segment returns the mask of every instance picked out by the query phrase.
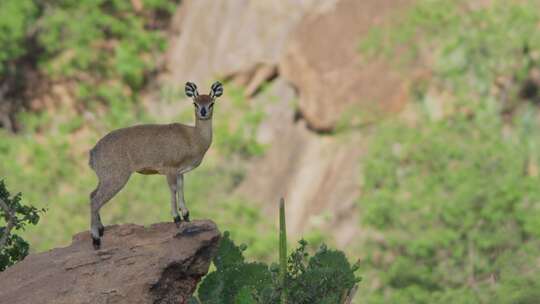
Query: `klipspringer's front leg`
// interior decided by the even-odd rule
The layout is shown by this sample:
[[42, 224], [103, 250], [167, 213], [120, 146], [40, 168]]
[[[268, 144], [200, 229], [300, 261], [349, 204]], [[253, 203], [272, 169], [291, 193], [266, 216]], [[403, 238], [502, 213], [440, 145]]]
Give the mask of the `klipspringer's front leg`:
[[182, 213], [183, 220], [187, 222], [189, 222], [190, 221], [189, 216], [189, 211], [186, 206], [184, 198], [183, 184], [184, 184], [183, 174], [178, 174], [177, 177], [178, 200], [180, 205], [180, 209]]
[[177, 184], [177, 179], [176, 174], [171, 174], [167, 175], [167, 180], [171, 193], [171, 214], [176, 225], [179, 226], [181, 220], [177, 207], [177, 193], [178, 189]]

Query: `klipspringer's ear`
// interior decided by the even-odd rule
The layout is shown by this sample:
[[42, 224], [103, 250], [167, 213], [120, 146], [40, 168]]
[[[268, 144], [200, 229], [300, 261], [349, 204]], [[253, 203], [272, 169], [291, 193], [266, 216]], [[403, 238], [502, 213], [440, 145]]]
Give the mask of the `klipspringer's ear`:
[[193, 98], [197, 97], [199, 95], [197, 90], [197, 86], [192, 82], [186, 82], [185, 87], [185, 93], [188, 97]]
[[216, 81], [211, 87], [210, 94], [209, 94], [212, 99], [219, 97], [223, 94], [223, 88], [222, 84], [218, 81]]

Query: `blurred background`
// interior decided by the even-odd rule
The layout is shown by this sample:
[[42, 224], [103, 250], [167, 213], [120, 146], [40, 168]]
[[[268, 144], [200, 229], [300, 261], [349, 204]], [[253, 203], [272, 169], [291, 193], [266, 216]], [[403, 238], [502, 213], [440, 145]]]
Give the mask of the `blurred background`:
[[[12, 193], [22, 192], [25, 203], [48, 209], [37, 226], [28, 228], [24, 234], [34, 253], [69, 244], [73, 234], [89, 229], [89, 194], [98, 182], [88, 164], [88, 150], [109, 130], [142, 123], [194, 122], [193, 104], [184, 96], [184, 82], [195, 81], [203, 93], [215, 79], [225, 82], [225, 94], [216, 105], [214, 116], [214, 141], [201, 166], [185, 176], [186, 201], [193, 218], [211, 218], [223, 230], [229, 230], [234, 240], [248, 244], [247, 255], [252, 259], [277, 261], [277, 202], [282, 195], [286, 199], [289, 239], [292, 245], [302, 237], [315, 246], [323, 242], [346, 252], [351, 260], [361, 259], [363, 281], [356, 297], [357, 303], [538, 303], [540, 296], [540, 147], [539, 121], [540, 88], [540, 1], [471, 0], [467, 1], [401, 0], [251, 0], [0, 0], [0, 176]], [[125, 189], [101, 210], [104, 224], [171, 222], [166, 177], [133, 175]]]

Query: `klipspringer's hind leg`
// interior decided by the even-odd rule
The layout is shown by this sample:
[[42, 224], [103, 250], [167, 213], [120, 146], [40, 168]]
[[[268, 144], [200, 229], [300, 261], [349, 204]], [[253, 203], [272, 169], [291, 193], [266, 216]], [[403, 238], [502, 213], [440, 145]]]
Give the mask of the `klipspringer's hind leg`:
[[189, 215], [189, 211], [186, 206], [184, 198], [184, 194], [183, 187], [184, 183], [183, 174], [179, 174], [178, 173], [177, 178], [178, 199], [180, 205], [180, 209], [182, 213], [183, 220], [187, 222], [191, 221], [190, 220]]
[[176, 174], [168, 174], [167, 176], [167, 180], [171, 194], [171, 214], [176, 225], [179, 226], [181, 219], [177, 209], [177, 181]]
[[[97, 218], [97, 223], [99, 235], [100, 237], [103, 236], [104, 232], [104, 227], [101, 221], [101, 219], [98, 211]], [[97, 194], [99, 187], [99, 183], [98, 186], [90, 195], [90, 199], [92, 200], [95, 196]]]
[[[92, 237], [94, 249], [99, 249], [100, 243], [99, 238], [104, 234], [104, 228], [100, 218], [99, 211], [95, 206], [99, 205], [99, 203], [96, 196], [100, 191], [101, 186], [101, 182], [99, 182], [97, 187], [90, 195], [90, 209], [91, 214], [90, 219], [91, 225], [90, 229]], [[96, 239], [96, 229], [98, 236]]]
[[104, 232], [104, 227], [100, 218], [99, 211], [103, 205], [104, 205], [122, 189], [128, 181], [130, 174], [126, 173], [127, 174], [117, 175], [113, 178], [109, 178], [105, 180], [101, 180], [96, 190], [91, 194], [91, 233], [93, 246], [96, 250], [100, 248], [101, 242], [101, 238]]
[[102, 223], [101, 218], [99, 212], [98, 213], [98, 229], [99, 237], [103, 237], [105, 228], [103, 224]]
[[100, 232], [100, 221], [98, 212], [98, 208], [94, 206], [100, 205], [99, 204], [99, 202], [93, 198], [92, 197], [90, 206], [91, 208], [91, 223], [90, 232], [91, 230], [92, 243], [95, 250], [99, 249], [100, 245], [100, 238], [101, 236], [99, 232]]

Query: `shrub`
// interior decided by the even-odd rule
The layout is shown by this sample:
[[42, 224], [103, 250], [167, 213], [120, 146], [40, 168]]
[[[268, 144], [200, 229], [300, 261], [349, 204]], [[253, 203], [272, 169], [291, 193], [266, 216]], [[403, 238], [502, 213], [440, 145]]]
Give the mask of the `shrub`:
[[[193, 298], [191, 303], [218, 304], [238, 303], [247, 304], [251, 303], [268, 304], [288, 303], [301, 304], [329, 304], [344, 303], [350, 291], [361, 279], [353, 274], [358, 269], [358, 265], [351, 266], [343, 252], [328, 249], [325, 245], [321, 245], [318, 251], [311, 257], [306, 249], [307, 242], [303, 240], [299, 241], [299, 247], [292, 252], [287, 259], [280, 259], [280, 266], [273, 263], [270, 267], [263, 263], [246, 263], [242, 253], [248, 247], [244, 245], [238, 246], [230, 239], [229, 233], [225, 231], [213, 263], [216, 270], [205, 277], [198, 291], [198, 299]], [[280, 224], [280, 255], [285, 258], [286, 247], [284, 208], [283, 206]]]
[[35, 22], [39, 12], [37, 4], [32, 0], [5, 0], [0, 2], [0, 45], [3, 45], [0, 49], [0, 80], [5, 74], [14, 72], [14, 67], [9, 64], [18, 58], [27, 54], [28, 50], [29, 27]]
[[[279, 269], [275, 264], [270, 267], [263, 263], [245, 262], [242, 252], [247, 249], [245, 245], [238, 246], [230, 239], [229, 234], [225, 232], [216, 256], [213, 261], [216, 270], [205, 277], [198, 290], [198, 297], [201, 303], [207, 304], [248, 303], [280, 303], [281, 286], [278, 279]], [[330, 304], [341, 303], [347, 291], [353, 287], [360, 279], [353, 274], [358, 266], [351, 266], [342, 252], [328, 249], [323, 244], [313, 256], [309, 256], [306, 250], [307, 242], [302, 240], [299, 247], [289, 256], [287, 264], [287, 303], [301, 304], [306, 303], [324, 303]]]
[[108, 102], [134, 101], [146, 80], [147, 74], [155, 68], [155, 55], [165, 49], [165, 39], [156, 23], [152, 21], [153, 18], [166, 20], [175, 8], [177, 1], [162, 0], [142, 1], [145, 9], [139, 13], [130, 1], [108, 0], [63, 0], [54, 2], [45, 8], [38, 26], [39, 31], [38, 40], [44, 49], [39, 65], [53, 78], [84, 79], [78, 86], [78, 98], [91, 102], [95, 100]]
[[137, 101], [139, 91], [145, 83], [150, 72], [156, 69], [156, 55], [165, 49], [166, 41], [162, 30], [166, 24], [179, 1], [173, 0], [142, 0], [144, 9], [139, 11], [130, 0], [54, 0], [45, 2], [36, 0], [4, 0], [0, 5], [0, 44], [4, 46], [0, 51], [0, 80], [6, 77], [28, 72], [17, 66], [17, 60], [28, 54], [27, 64], [36, 65], [41, 74], [55, 80], [74, 81], [73, 93], [78, 100], [87, 102], [100, 101], [107, 103], [116, 102]]
[[495, 1], [489, 5], [473, 8], [470, 2], [419, 1], [396, 24], [377, 29], [362, 44], [363, 51], [393, 54], [396, 49], [409, 48], [409, 60], [428, 50], [434, 61], [432, 77], [415, 86], [417, 118], [413, 124], [400, 120], [385, 123], [379, 127], [364, 163], [363, 194], [359, 201], [364, 225], [375, 230], [379, 238], [368, 243], [366, 269], [372, 279], [381, 282], [365, 296], [369, 303], [535, 303], [538, 295], [540, 240], [540, 194], [539, 181], [540, 143], [536, 108], [522, 102], [524, 96], [519, 92], [532, 71], [538, 68], [538, 53], [540, 46], [538, 3]]
[[524, 293], [531, 291], [526, 287], [540, 277], [540, 270], [537, 263], [529, 259], [540, 254], [540, 200], [539, 176], [529, 166], [536, 166], [540, 160], [537, 150], [531, 151], [526, 142], [532, 139], [515, 134], [507, 138], [503, 137], [501, 126], [490, 121], [472, 122], [461, 116], [451, 120], [423, 124], [419, 129], [398, 124], [378, 134], [365, 164], [364, 194], [360, 200], [364, 223], [374, 228], [383, 235], [383, 240], [371, 242], [369, 264], [377, 270], [382, 282], [378, 295], [389, 301], [383, 294], [391, 294], [393, 299], [409, 299], [404, 302], [425, 303], [454, 303], [459, 301], [489, 303], [498, 299], [490, 291], [511, 287], [502, 285], [517, 278], [509, 269], [528, 269], [531, 273], [520, 277], [526, 284], [515, 290]]
[[5, 219], [5, 226], [0, 226], [0, 271], [4, 270], [8, 267], [25, 258], [29, 252], [29, 244], [21, 237], [12, 231], [23, 231], [26, 225], [35, 225], [39, 222], [40, 216], [45, 210], [25, 205], [21, 203], [21, 195], [20, 193], [12, 197], [6, 188], [4, 181], [0, 179], [0, 218]]
[[[395, 18], [396, 22], [372, 30], [360, 44], [360, 51], [372, 56], [381, 53], [396, 59], [390, 61], [395, 64], [414, 64], [419, 57], [432, 61], [431, 69], [433, 73], [428, 85], [422, 83], [424, 90], [427, 85], [439, 91], [446, 91], [455, 101], [466, 107], [481, 110], [486, 106], [485, 101], [499, 99], [506, 103], [505, 108], [515, 102], [522, 85], [532, 69], [538, 68], [540, 41], [538, 26], [540, 19], [540, 7], [537, 1], [513, 2], [498, 0], [483, 6], [476, 5], [469, 1], [443, 1], [421, 0], [410, 8]], [[495, 94], [498, 86], [504, 86], [502, 94]]]

